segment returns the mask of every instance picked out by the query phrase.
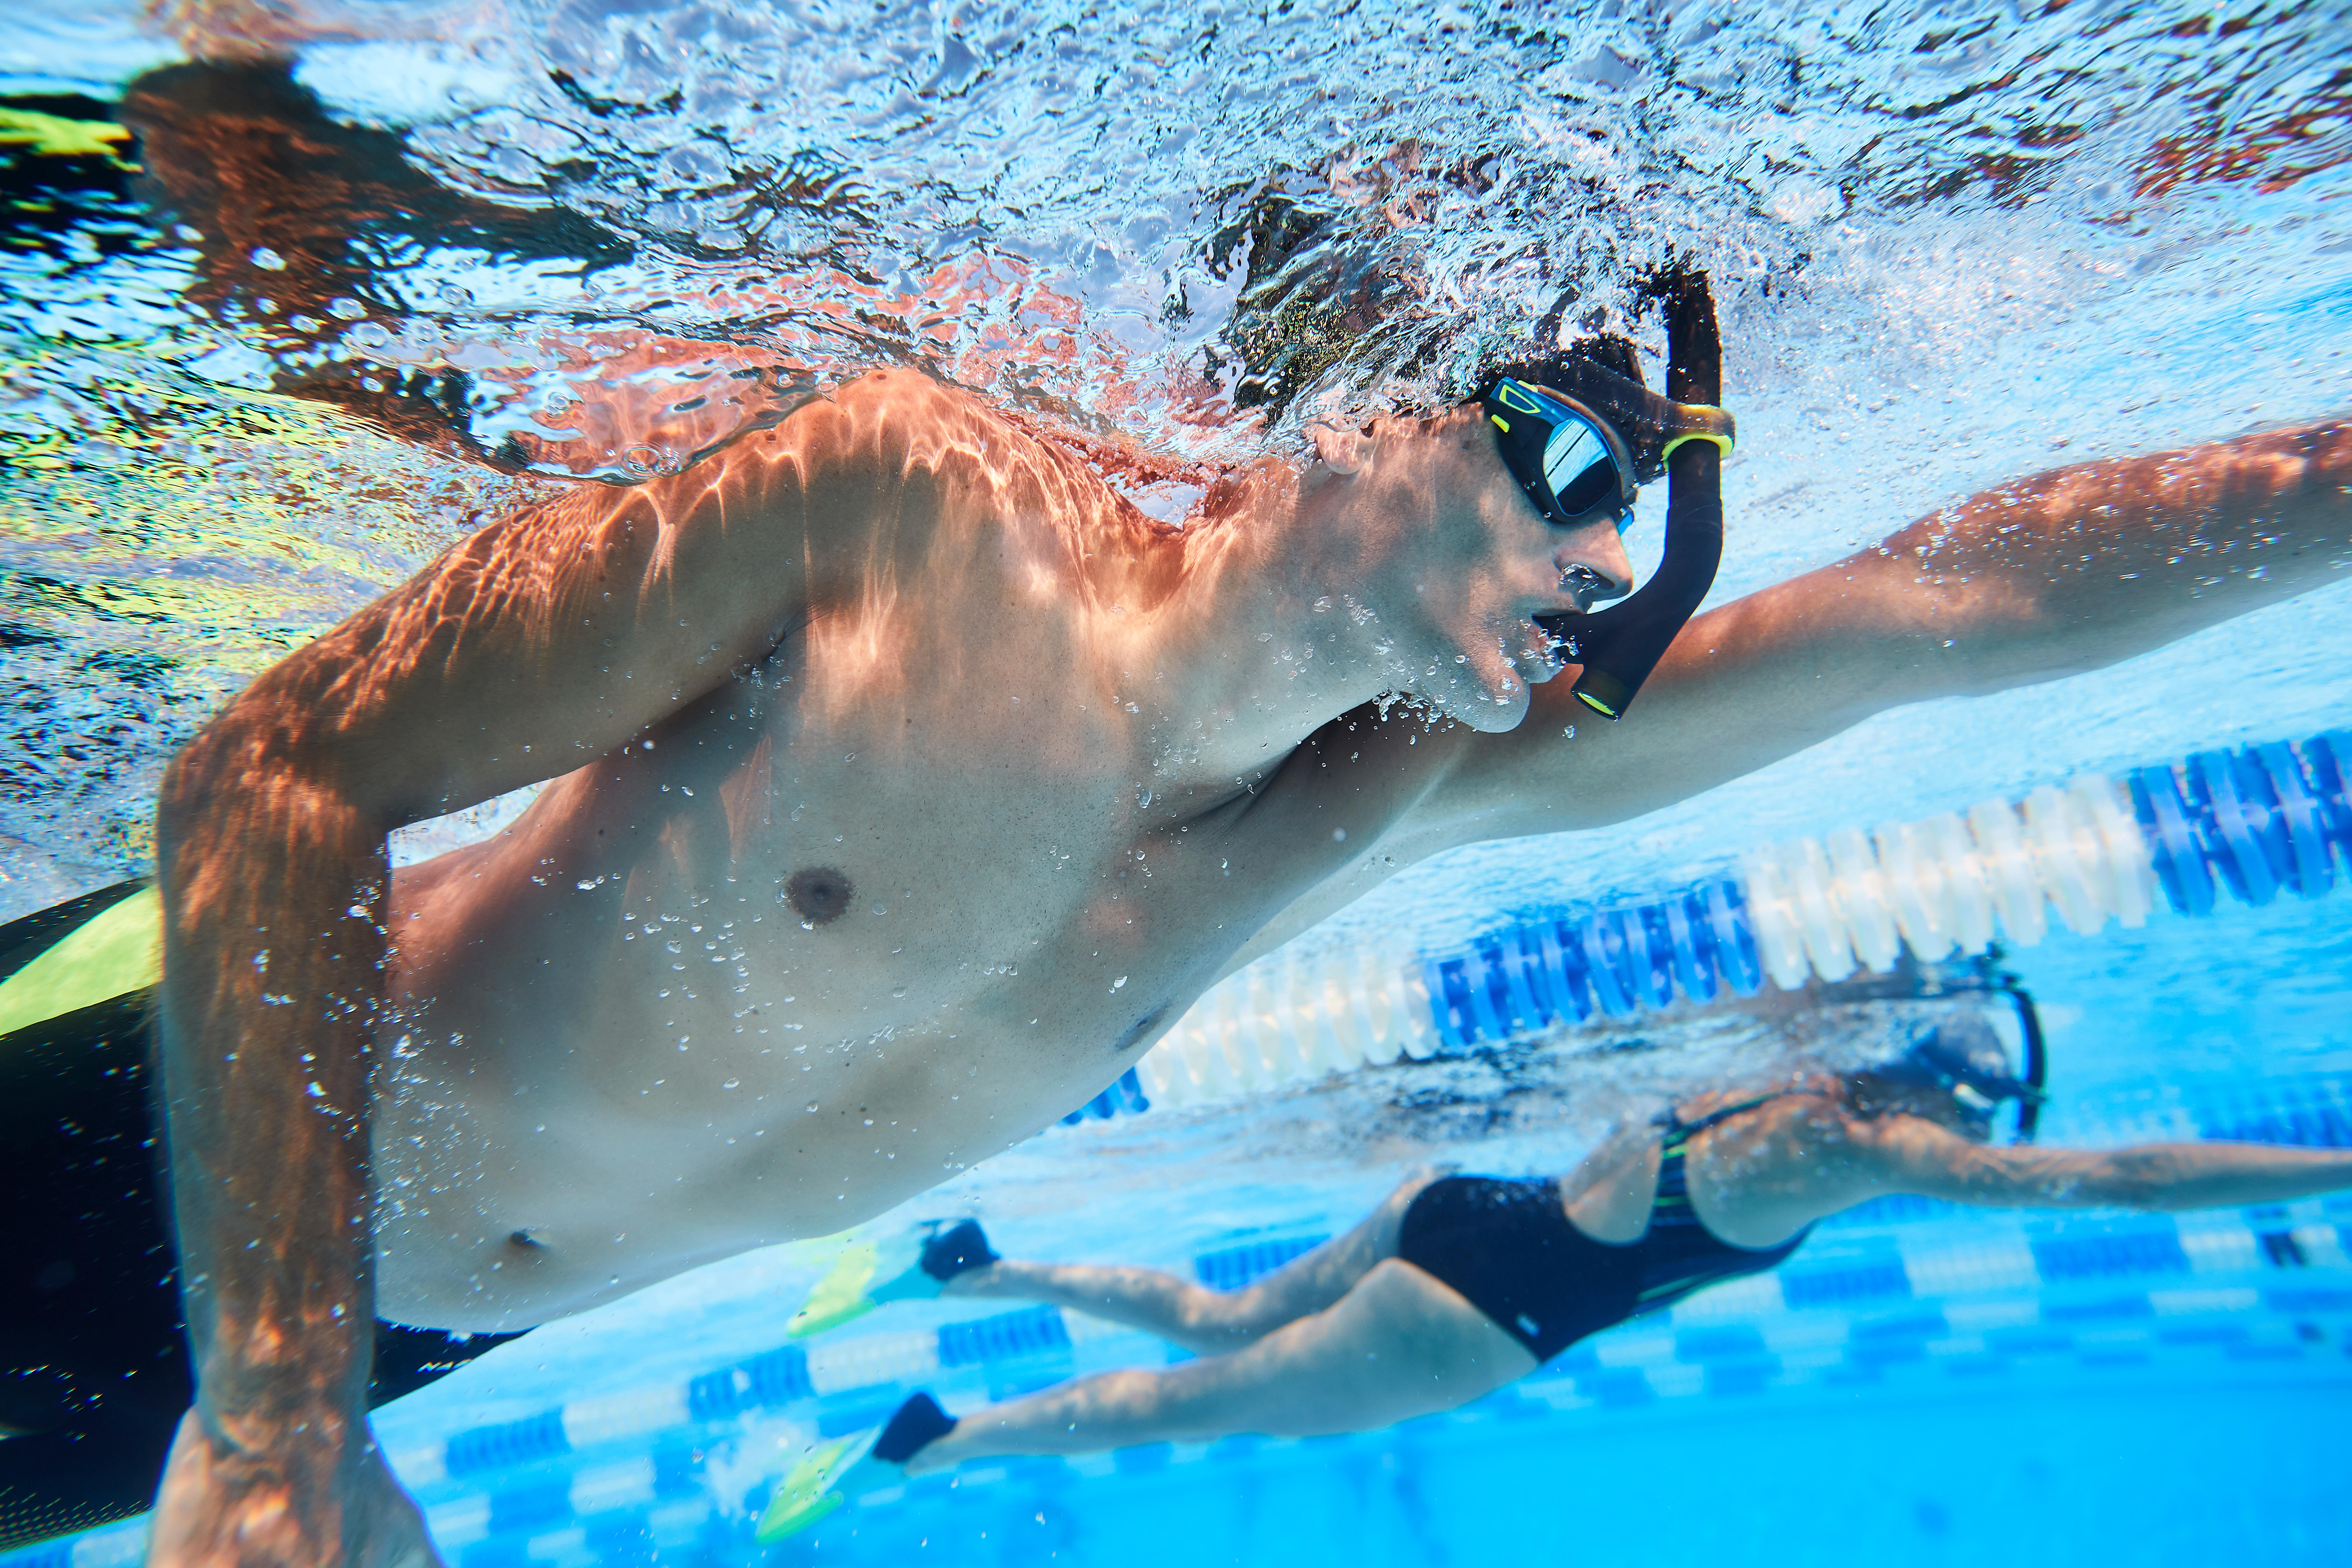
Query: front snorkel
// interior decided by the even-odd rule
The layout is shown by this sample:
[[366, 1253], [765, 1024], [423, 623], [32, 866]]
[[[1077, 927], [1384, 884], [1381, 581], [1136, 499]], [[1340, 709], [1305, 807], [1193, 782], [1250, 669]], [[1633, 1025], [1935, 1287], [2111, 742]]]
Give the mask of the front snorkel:
[[1713, 584], [1723, 549], [1720, 467], [1737, 435], [1733, 417], [1714, 405], [1720, 396], [1720, 342], [1709, 289], [1704, 274], [1685, 271], [1669, 282], [1665, 300], [1669, 355], [1665, 396], [1586, 357], [1564, 358], [1530, 374], [1607, 418], [1632, 454], [1638, 479], [1670, 479], [1664, 558], [1648, 583], [1628, 599], [1591, 614], [1558, 613], [1536, 616], [1538, 626], [1559, 640], [1566, 658], [1583, 667], [1570, 691], [1589, 708], [1612, 721], [1622, 717], [1677, 634], [1692, 616]]

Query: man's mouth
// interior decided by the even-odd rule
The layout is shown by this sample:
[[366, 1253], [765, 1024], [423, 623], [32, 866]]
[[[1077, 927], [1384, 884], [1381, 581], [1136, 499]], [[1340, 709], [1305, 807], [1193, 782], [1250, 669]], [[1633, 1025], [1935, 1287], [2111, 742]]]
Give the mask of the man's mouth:
[[1527, 655], [1543, 673], [1545, 679], [1563, 668], [1568, 662], [1564, 643], [1559, 636], [1531, 617], [1525, 622], [1529, 633], [1525, 643]]

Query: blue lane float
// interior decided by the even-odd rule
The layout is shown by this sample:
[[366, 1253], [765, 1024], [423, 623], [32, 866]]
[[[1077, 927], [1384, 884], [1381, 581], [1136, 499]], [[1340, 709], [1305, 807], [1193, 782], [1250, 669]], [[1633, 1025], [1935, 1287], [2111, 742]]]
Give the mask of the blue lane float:
[[1278, 955], [1213, 987], [1121, 1082], [1073, 1118], [1213, 1101], [1356, 1067], [1464, 1052], [1559, 1027], [1806, 984], [1893, 969], [1905, 951], [1928, 962], [1983, 951], [1997, 939], [2022, 948], [2039, 942], [2053, 919], [2086, 934], [2113, 921], [2136, 928], [2160, 907], [2191, 918], [2211, 914], [2222, 898], [2263, 907], [2284, 893], [2315, 900], [2352, 876], [2352, 732], [2330, 731], [2297, 743], [2275, 742], [2137, 768], [2117, 781], [2089, 773], [1957, 813], [1764, 847], [1743, 855], [1736, 869], [1678, 892], [1520, 920], [1448, 949], [1370, 948], [1302, 960]]

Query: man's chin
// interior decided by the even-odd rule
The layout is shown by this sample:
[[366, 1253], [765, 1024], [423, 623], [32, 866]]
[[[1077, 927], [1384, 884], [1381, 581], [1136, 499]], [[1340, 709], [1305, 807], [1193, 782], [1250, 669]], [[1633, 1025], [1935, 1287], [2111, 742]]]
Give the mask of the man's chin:
[[1567, 667], [1563, 646], [1549, 634], [1536, 626], [1520, 652], [1518, 672], [1529, 685], [1547, 684]]
[[1498, 699], [1493, 695], [1466, 701], [1456, 700], [1440, 704], [1440, 711], [1474, 731], [1486, 733], [1504, 733], [1519, 726], [1530, 710], [1527, 686], [1516, 680]]

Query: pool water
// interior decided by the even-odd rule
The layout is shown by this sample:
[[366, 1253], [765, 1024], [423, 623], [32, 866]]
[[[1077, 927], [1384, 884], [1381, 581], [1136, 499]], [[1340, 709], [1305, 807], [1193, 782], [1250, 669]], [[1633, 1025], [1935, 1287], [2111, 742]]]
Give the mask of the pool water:
[[[102, 128], [129, 92], [270, 28], [290, 64], [236, 68], [372, 178], [408, 181], [402, 220], [285, 201], [157, 228], [120, 137], [79, 152], [0, 120], [14, 201], [0, 235], [0, 919], [147, 869], [160, 767], [224, 694], [545, 479], [661, 473], [868, 366], [915, 361], [1086, 441], [1147, 509], [1179, 516], [1215, 468], [1296, 448], [1303, 423], [1422, 391], [1550, 314], [1633, 330], [1631, 278], [1685, 256], [1714, 278], [1742, 448], [1725, 474], [1731, 542], [1712, 604], [1829, 561], [1961, 494], [2057, 463], [2209, 438], [2352, 407], [2352, 119], [2343, 16], [2325, 6], [2071, 4], [1440, 5], [419, 5], [351, 1], [333, 10], [181, 7], [173, 37], [126, 4], [0, 17], [0, 109]], [[860, 1500], [779, 1548], [751, 1539], [769, 1490], [808, 1440], [868, 1425], [918, 1386], [958, 1408], [1099, 1367], [1166, 1362], [1158, 1341], [1051, 1310], [903, 1305], [796, 1345], [782, 1324], [832, 1255], [822, 1239], [744, 1256], [529, 1335], [379, 1414], [378, 1430], [455, 1568], [680, 1563], [1464, 1563], [1677, 1553], [1738, 1563], [2352, 1561], [2339, 1434], [2352, 1384], [2352, 1197], [2215, 1213], [2026, 1215], [1887, 1201], [1826, 1224], [1787, 1267], [1613, 1330], [1465, 1410], [1350, 1438], [1165, 1446], [978, 1466]], [[2093, 771], [2352, 727], [2352, 585], [2336, 584], [2109, 669], [2001, 697], [1918, 704], [1622, 830], [1483, 846], [1412, 869], [1299, 942], [1301, 952], [1455, 945], [1522, 913], [1675, 889], [1760, 842], [1919, 817]], [[1156, 1265], [1229, 1286], [1353, 1220], [1415, 1163], [1558, 1169], [1605, 1121], [1720, 1069], [1701, 1035], [1644, 1023], [1464, 1059], [1395, 1063], [1223, 1103], [1055, 1127], [877, 1224], [975, 1213], [1008, 1254]], [[2052, 1052], [2049, 1143], [2229, 1136], [2352, 1144], [2352, 893], [2049, 938], [2003, 957], [2042, 1001]], [[9, 1556], [55, 1568], [135, 1562], [135, 1521]], [[440, 408], [440, 447], [383, 433], [404, 387]], [[492, 831], [512, 803], [414, 831], [411, 855]]]

